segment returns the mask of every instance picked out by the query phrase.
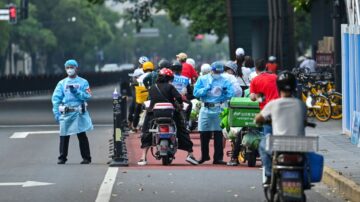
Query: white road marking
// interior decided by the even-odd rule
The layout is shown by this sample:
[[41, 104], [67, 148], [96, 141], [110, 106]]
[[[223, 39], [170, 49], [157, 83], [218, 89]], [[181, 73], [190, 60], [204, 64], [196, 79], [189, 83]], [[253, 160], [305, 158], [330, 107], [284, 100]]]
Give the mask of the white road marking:
[[24, 182], [8, 182], [0, 183], [0, 186], [15, 186], [30, 187], [41, 186], [45, 186], [55, 184], [53, 183], [40, 182], [34, 181], [28, 181]]
[[29, 132], [17, 132], [13, 133], [13, 135], [9, 137], [12, 139], [26, 138], [28, 135], [33, 134], [59, 134], [59, 131], [33, 131]]
[[109, 167], [106, 174], [104, 179], [101, 185], [96, 199], [95, 202], [109, 202], [111, 197], [113, 186], [115, 182], [118, 171], [118, 168], [116, 167]]
[[[0, 125], [0, 128], [23, 128], [40, 127], [59, 127], [59, 125], [51, 124], [45, 125], [41, 125], [42, 124], [38, 125]], [[108, 127], [113, 126], [112, 124], [94, 124], [94, 127]]]

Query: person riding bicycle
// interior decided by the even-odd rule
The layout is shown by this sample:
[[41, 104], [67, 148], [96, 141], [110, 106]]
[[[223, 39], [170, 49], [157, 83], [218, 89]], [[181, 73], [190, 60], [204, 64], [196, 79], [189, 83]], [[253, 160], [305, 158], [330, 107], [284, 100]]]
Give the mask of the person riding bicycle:
[[198, 165], [198, 161], [194, 158], [193, 153], [193, 144], [190, 138], [189, 133], [185, 127], [184, 121], [180, 113], [182, 109], [183, 101], [181, 94], [177, 90], [170, 82], [174, 79], [174, 73], [170, 69], [164, 68], [158, 72], [159, 73], [156, 84], [155, 84], [149, 89], [150, 104], [145, 117], [144, 124], [142, 130], [141, 143], [141, 147], [143, 151], [141, 158], [138, 163], [138, 165], [146, 165], [147, 163], [146, 158], [148, 150], [152, 145], [152, 135], [149, 131], [153, 117], [152, 109], [156, 103], [169, 102], [173, 104], [176, 109], [173, 118], [176, 124], [178, 143], [178, 149], [187, 151], [188, 153], [186, 161], [194, 165]]
[[[255, 118], [255, 122], [258, 124], [263, 124], [271, 120], [273, 131], [273, 135], [284, 135], [305, 136], [305, 124], [307, 119], [306, 108], [305, 104], [299, 99], [294, 96], [296, 91], [296, 79], [294, 75], [288, 71], [284, 71], [278, 75], [276, 82], [277, 87], [280, 95], [280, 98], [270, 101], [261, 111]], [[265, 171], [266, 181], [265, 179], [265, 184], [269, 184], [271, 175], [271, 153], [265, 152], [265, 143], [266, 139], [264, 138], [260, 141], [259, 151]], [[272, 135], [270, 134], [264, 134], [267, 135]]]

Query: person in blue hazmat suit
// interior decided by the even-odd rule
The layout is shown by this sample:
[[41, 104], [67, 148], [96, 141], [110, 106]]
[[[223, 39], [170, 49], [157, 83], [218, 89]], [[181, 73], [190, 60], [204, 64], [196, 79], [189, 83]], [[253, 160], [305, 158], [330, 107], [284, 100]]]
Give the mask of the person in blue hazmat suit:
[[219, 115], [222, 111], [222, 104], [234, 96], [234, 90], [230, 81], [225, 78], [221, 75], [224, 71], [224, 65], [220, 62], [215, 62], [211, 64], [212, 73], [199, 77], [194, 87], [194, 96], [198, 98], [202, 101], [202, 105], [199, 114], [198, 124], [198, 129], [200, 133], [201, 151], [201, 158], [199, 162], [200, 163], [210, 160], [209, 151], [209, 142], [213, 134], [214, 136], [214, 149], [213, 164], [227, 164], [223, 160], [223, 137], [222, 130], [220, 126], [221, 119], [220, 121]]
[[82, 78], [77, 75], [78, 67], [78, 62], [72, 59], [65, 62], [65, 69], [68, 76], [59, 82], [58, 83], [53, 93], [52, 97], [53, 111], [56, 121], [60, 126], [60, 155], [58, 158], [58, 164], [64, 164], [67, 160], [69, 140], [71, 135], [77, 135], [79, 142], [81, 154], [83, 160], [80, 164], [87, 164], [91, 163], [91, 160], [89, 143], [86, 132], [93, 129], [93, 125], [87, 109], [87, 105], [86, 101], [91, 98], [91, 92], [88, 81]]

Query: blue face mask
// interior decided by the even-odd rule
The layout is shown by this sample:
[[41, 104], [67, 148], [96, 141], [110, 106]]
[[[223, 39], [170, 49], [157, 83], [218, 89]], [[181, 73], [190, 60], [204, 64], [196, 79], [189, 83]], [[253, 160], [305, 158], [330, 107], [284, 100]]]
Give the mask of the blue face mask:
[[218, 79], [222, 76], [219, 74], [212, 74], [212, 76], [214, 79]]

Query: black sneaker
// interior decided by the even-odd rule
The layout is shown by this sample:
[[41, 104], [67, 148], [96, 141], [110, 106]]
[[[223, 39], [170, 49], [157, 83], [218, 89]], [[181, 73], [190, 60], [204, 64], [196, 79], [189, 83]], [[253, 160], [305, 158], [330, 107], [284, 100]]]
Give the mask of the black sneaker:
[[84, 160], [79, 163], [81, 164], [90, 164], [92, 162], [90, 160], [84, 159]]
[[188, 155], [186, 159], [186, 161], [193, 165], [198, 165], [199, 163], [193, 156], [189, 155]]
[[214, 161], [213, 164], [220, 165], [226, 165], [227, 163], [222, 160], [218, 160], [220, 161]]
[[205, 162], [205, 161], [209, 161], [211, 159], [209, 158], [204, 158], [203, 160], [203, 158], [199, 160], [198, 163], [201, 164]]
[[58, 164], [65, 164], [66, 162], [66, 160], [59, 159], [57, 163]]

